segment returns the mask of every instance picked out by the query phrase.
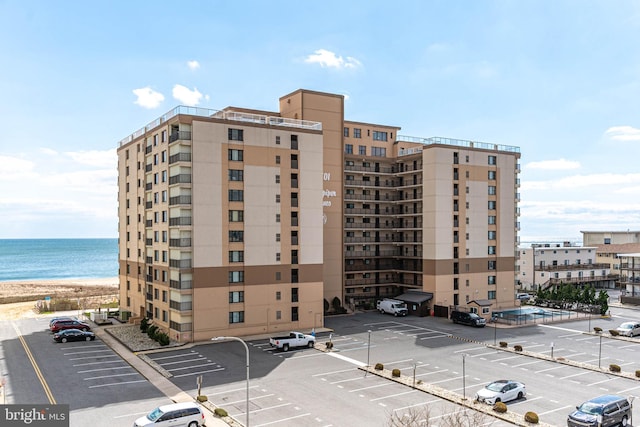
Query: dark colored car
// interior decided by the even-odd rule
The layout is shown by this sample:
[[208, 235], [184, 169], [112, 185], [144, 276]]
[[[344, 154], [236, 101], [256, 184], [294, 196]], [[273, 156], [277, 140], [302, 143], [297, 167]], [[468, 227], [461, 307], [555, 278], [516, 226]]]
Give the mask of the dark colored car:
[[72, 341], [91, 341], [95, 340], [95, 335], [93, 332], [85, 331], [78, 329], [66, 329], [58, 332], [54, 334], [53, 339], [57, 342], [65, 343]]
[[71, 329], [79, 329], [85, 331], [89, 331], [91, 328], [89, 324], [77, 320], [69, 319], [61, 319], [63, 320], [58, 320], [53, 323], [50, 328], [51, 332], [58, 332], [62, 330]]
[[49, 325], [49, 329], [56, 321], [63, 320], [78, 320], [77, 317], [73, 316], [64, 316], [60, 317], [55, 317], [50, 320]]
[[486, 326], [486, 320], [475, 313], [458, 311], [451, 311], [451, 320], [455, 323], [457, 323], [471, 326], [482, 327]]

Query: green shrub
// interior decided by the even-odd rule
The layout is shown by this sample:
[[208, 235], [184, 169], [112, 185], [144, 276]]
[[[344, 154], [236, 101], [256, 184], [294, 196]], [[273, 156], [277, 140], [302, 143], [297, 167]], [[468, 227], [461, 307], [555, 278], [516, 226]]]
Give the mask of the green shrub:
[[164, 332], [156, 332], [155, 336], [155, 340], [162, 346], [166, 346], [170, 343], [170, 339], [168, 335]]
[[609, 330], [610, 335], [613, 336], [619, 336], [619, 332], [617, 330], [613, 329], [611, 330]]
[[533, 412], [526, 412], [524, 418], [525, 421], [529, 423], [538, 424], [539, 422], [539, 418], [537, 414]]
[[326, 349], [332, 349], [333, 347], [333, 343], [330, 341], [329, 341], [325, 343], [326, 347]]
[[215, 414], [216, 415], [220, 417], [227, 417], [228, 415], [227, 411], [225, 409], [221, 408], [215, 408], [214, 412]]
[[147, 334], [151, 339], [155, 339], [156, 333], [158, 331], [158, 327], [155, 325], [150, 325], [147, 330]]
[[141, 321], [140, 325], [140, 329], [142, 333], [146, 333], [149, 325], [149, 322], [147, 318], [143, 318]]
[[502, 402], [498, 402], [494, 404], [493, 409], [495, 411], [499, 413], [506, 413], [507, 411], [507, 405]]
[[375, 370], [382, 370], [384, 369], [384, 365], [381, 363], [376, 363], [375, 368]]
[[500, 347], [505, 348], [509, 345], [507, 344], [509, 343], [502, 341], [499, 343]]
[[636, 370], [635, 372], [635, 376], [639, 378], [640, 378], [640, 370]]
[[209, 398], [205, 395], [198, 395], [196, 399], [197, 399], [198, 402], [206, 402], [208, 399]]
[[619, 365], [615, 364], [610, 364], [609, 366], [609, 370], [612, 372], [621, 372], [621, 367]]
[[515, 351], [520, 352], [523, 350], [522, 346], [520, 345], [515, 345], [514, 348]]
[[396, 368], [395, 367], [392, 371], [392, 376], [397, 378], [401, 376], [401, 372], [400, 369]]
[[602, 332], [602, 328], [598, 327], [595, 327], [593, 328], [595, 333], [600, 333]]

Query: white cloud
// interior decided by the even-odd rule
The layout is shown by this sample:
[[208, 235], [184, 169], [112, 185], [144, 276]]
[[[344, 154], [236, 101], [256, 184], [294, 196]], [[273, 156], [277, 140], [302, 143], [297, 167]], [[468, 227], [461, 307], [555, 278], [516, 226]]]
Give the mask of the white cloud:
[[200, 66], [199, 62], [195, 60], [193, 60], [187, 62], [187, 66], [192, 70], [195, 70], [199, 68]]
[[19, 181], [35, 174], [34, 171], [36, 164], [32, 161], [16, 157], [4, 156], [0, 156], [0, 162], [3, 166], [0, 169], [0, 181]]
[[576, 169], [580, 168], [580, 163], [576, 161], [571, 161], [564, 159], [559, 159], [557, 160], [549, 160], [545, 161], [531, 162], [526, 165], [526, 168], [533, 169], [556, 170], [565, 170]]
[[100, 151], [96, 150], [72, 152], [65, 152], [66, 155], [78, 163], [86, 165], [117, 170], [117, 158], [116, 149], [112, 149], [110, 150]]
[[356, 68], [362, 65], [356, 58], [350, 57], [344, 58], [335, 54], [335, 53], [324, 49], [320, 49], [305, 58], [305, 62], [310, 63], [317, 63], [322, 67], [339, 69], [346, 68]]
[[640, 141], [640, 129], [635, 128], [630, 126], [615, 126], [611, 127], [605, 131], [605, 135], [609, 137], [614, 140], [623, 141]]
[[195, 106], [199, 104], [203, 96], [195, 87], [193, 91], [184, 86], [176, 84], [173, 89], [172, 96], [183, 104], [189, 106]]
[[145, 108], [151, 109], [156, 108], [164, 101], [164, 96], [160, 93], [153, 90], [149, 87], [143, 87], [145, 88], [134, 89], [133, 92], [137, 97], [136, 101], [134, 103], [139, 105]]
[[593, 188], [597, 186], [610, 186], [611, 190], [606, 192], [610, 195], [617, 192], [630, 191], [631, 186], [627, 186], [627, 184], [634, 184], [640, 181], [640, 174], [621, 174], [605, 173], [603, 174], [579, 175], [574, 175], [552, 180], [543, 180], [539, 181], [529, 180], [523, 181], [521, 187], [523, 191], [533, 190], [538, 191], [555, 189], [556, 190], [562, 190], [582, 188]]

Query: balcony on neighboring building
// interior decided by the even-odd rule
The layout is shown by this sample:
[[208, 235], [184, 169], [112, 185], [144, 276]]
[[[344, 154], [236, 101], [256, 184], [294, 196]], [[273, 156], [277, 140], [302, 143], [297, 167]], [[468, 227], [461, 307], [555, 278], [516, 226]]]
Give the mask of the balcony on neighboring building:
[[181, 205], [189, 205], [192, 203], [192, 199], [191, 195], [178, 195], [180, 196], [170, 197], [169, 200], [169, 204], [170, 206]]
[[192, 289], [192, 281], [190, 280], [170, 280], [170, 286], [172, 289], [183, 290], [187, 290]]
[[179, 162], [191, 162], [192, 156], [190, 152], [179, 152], [169, 157], [169, 164], [173, 164]]
[[170, 259], [169, 264], [171, 268], [192, 268], [192, 259]]
[[170, 247], [191, 247], [192, 243], [192, 239], [190, 238], [180, 238], [176, 239], [170, 239], [169, 244]]
[[191, 174], [177, 174], [179, 175], [171, 176], [169, 179], [169, 185], [179, 184], [184, 183], [191, 183], [191, 178], [192, 180]]
[[172, 226], [188, 226], [192, 225], [192, 217], [190, 216], [183, 216], [179, 217], [169, 218], [169, 225]]
[[192, 139], [192, 135], [191, 131], [174, 131], [170, 134], [169, 139], [169, 143], [172, 143], [176, 141], [183, 140], [190, 140]]
[[182, 302], [171, 300], [170, 301], [170, 308], [175, 310], [182, 311], [191, 311], [192, 309], [192, 301], [186, 301]]

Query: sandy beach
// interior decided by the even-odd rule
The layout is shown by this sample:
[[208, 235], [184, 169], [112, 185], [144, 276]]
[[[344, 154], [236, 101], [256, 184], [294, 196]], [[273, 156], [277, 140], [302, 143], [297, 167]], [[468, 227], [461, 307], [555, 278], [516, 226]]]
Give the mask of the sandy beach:
[[112, 300], [118, 295], [118, 276], [108, 278], [91, 278], [43, 280], [10, 281], [0, 282], [0, 320], [29, 316], [34, 313], [35, 302], [49, 297], [53, 299], [82, 299], [82, 306], [89, 306], [100, 301]]

